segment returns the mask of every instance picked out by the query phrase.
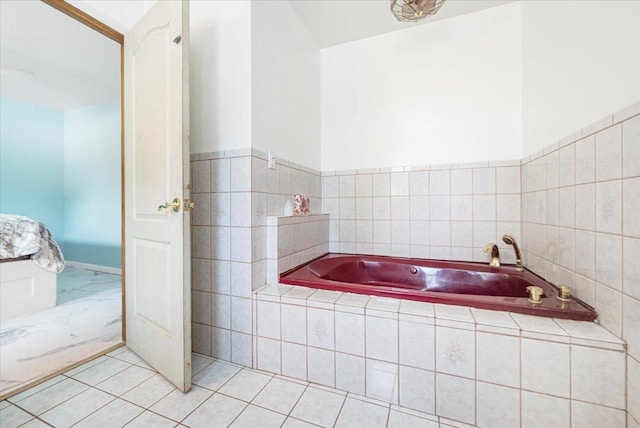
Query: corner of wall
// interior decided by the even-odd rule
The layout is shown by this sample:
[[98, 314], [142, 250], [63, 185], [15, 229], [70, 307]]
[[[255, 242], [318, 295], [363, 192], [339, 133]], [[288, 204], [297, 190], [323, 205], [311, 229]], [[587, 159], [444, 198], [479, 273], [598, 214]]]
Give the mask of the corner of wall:
[[251, 50], [251, 3], [247, 0], [235, 1], [202, 1], [192, 2], [190, 19], [191, 31], [190, 101], [191, 113], [191, 153], [195, 154], [247, 148], [251, 147], [251, 97], [252, 89]]
[[320, 168], [320, 49], [307, 28], [289, 3], [281, 1], [251, 1], [251, 147], [265, 152], [270, 149], [277, 156], [316, 169]]

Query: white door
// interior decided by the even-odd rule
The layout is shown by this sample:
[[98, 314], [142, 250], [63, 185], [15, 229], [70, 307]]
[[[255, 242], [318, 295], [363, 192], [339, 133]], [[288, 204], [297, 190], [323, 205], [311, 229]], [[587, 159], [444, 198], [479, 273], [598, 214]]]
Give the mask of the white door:
[[[190, 212], [185, 210], [184, 198], [189, 198], [188, 67], [188, 1], [164, 0], [156, 3], [125, 37], [124, 48], [125, 175], [126, 337], [127, 346], [184, 392], [191, 388], [190, 283]], [[177, 200], [175, 208], [168, 205]]]

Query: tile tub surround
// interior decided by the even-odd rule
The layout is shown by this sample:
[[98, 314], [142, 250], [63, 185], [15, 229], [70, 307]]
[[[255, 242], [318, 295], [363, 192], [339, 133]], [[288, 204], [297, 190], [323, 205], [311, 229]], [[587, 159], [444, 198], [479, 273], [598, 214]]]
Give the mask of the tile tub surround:
[[596, 324], [393, 299], [388, 299], [330, 291], [280, 285], [269, 285], [254, 294], [256, 327], [255, 362], [258, 369], [315, 383], [475, 426], [536, 427], [544, 420], [546, 426], [569, 427], [572, 421], [589, 421], [593, 426], [624, 427], [626, 418], [625, 383], [625, 345], [620, 339]]
[[286, 199], [297, 193], [309, 194], [312, 213], [319, 212], [321, 205], [321, 177], [320, 172], [277, 158], [277, 169], [267, 169], [267, 154], [250, 148], [227, 151], [195, 154], [191, 156], [192, 198], [196, 205], [192, 215], [192, 343], [195, 352], [252, 367], [252, 305], [251, 292], [266, 283], [267, 267], [267, 216], [280, 216]]
[[[574, 246], [559, 248], [558, 263], [547, 263], [545, 257], [555, 257], [555, 253], [551, 250], [551, 256], [545, 256], [544, 251], [538, 252], [532, 239], [546, 236], [546, 230], [561, 229], [562, 225], [548, 227], [546, 221], [548, 214], [553, 222], [557, 214], [558, 222], [577, 222], [576, 210], [564, 210], [557, 204], [554, 212], [554, 190], [558, 191], [558, 200], [571, 199], [572, 193], [568, 186], [551, 187], [551, 204], [546, 204], [547, 195], [539, 197], [545, 201], [543, 212], [537, 214], [545, 222], [531, 222], [524, 208], [529, 206], [525, 199], [529, 193], [537, 193], [543, 190], [529, 190], [527, 183], [535, 176], [535, 183], [544, 183], [545, 192], [548, 178], [553, 184], [555, 167], [551, 166], [551, 173], [547, 174], [546, 156], [555, 151], [567, 155], [562, 149], [573, 144], [575, 149], [576, 141], [596, 132], [594, 127], [588, 127], [586, 131], [581, 130], [572, 137], [556, 143], [535, 155], [522, 160], [522, 169], [519, 161], [493, 164], [433, 165], [423, 168], [404, 168], [330, 172], [321, 177], [318, 172], [311, 172], [301, 168], [299, 174], [311, 174], [317, 178], [307, 180], [317, 187], [316, 191], [301, 190], [311, 196], [312, 211], [316, 211], [314, 195], [323, 194], [323, 211], [330, 214], [332, 251], [390, 254], [403, 255], [408, 251], [411, 256], [467, 260], [488, 260], [487, 255], [480, 251], [487, 242], [496, 242], [500, 245], [502, 261], [513, 262], [514, 258], [512, 249], [502, 244], [501, 237], [503, 233], [511, 233], [519, 240], [521, 223], [523, 235], [520, 244], [523, 251], [525, 264], [553, 283], [556, 277], [565, 278], [565, 270], [559, 262], [573, 259], [575, 268], [569, 270], [569, 278], [576, 281], [562, 281], [573, 287], [582, 299], [596, 306], [601, 311], [604, 327], [609, 328], [608, 319], [617, 319], [606, 314], [618, 314], [618, 320], [612, 325], [620, 327], [611, 330], [622, 336], [629, 345], [627, 364], [627, 408], [629, 412], [629, 426], [640, 426], [640, 390], [637, 379], [640, 374], [640, 360], [637, 349], [640, 326], [640, 306], [637, 293], [630, 291], [636, 289], [633, 280], [640, 276], [634, 269], [638, 266], [635, 245], [638, 235], [624, 235], [626, 229], [633, 230], [639, 223], [630, 214], [640, 209], [635, 198], [639, 193], [625, 183], [630, 180], [634, 185], [638, 176], [613, 179], [604, 174], [598, 184], [621, 181], [622, 218], [627, 219], [626, 223], [621, 221], [621, 228], [626, 227], [621, 233], [622, 274], [623, 284], [620, 290], [611, 287], [606, 278], [615, 278], [615, 272], [609, 272], [599, 276], [605, 286], [604, 293], [597, 294], [597, 277], [590, 273], [589, 266], [593, 269], [596, 264], [595, 245], [597, 236], [610, 244], [605, 238], [618, 235], [611, 232], [600, 232], [596, 230], [595, 211], [592, 229], [584, 228], [590, 224], [590, 216], [586, 216], [585, 225], [574, 226], [575, 237], [567, 239], [560, 235], [557, 242], [575, 242]], [[286, 169], [267, 171], [267, 192], [259, 191], [264, 181], [258, 178], [266, 164], [266, 157], [259, 153], [254, 156], [250, 150], [228, 153], [194, 155], [192, 162], [192, 172], [194, 179], [194, 193], [203, 200], [210, 209], [209, 213], [194, 214], [194, 219], [198, 214], [207, 224], [194, 223], [192, 240], [198, 239], [202, 252], [193, 257], [193, 291], [205, 293], [199, 301], [194, 303], [194, 317], [198, 314], [198, 321], [194, 318], [193, 339], [195, 351], [255, 368], [260, 363], [264, 367], [272, 366], [276, 372], [286, 366], [301, 377], [308, 372], [306, 360], [309, 356], [311, 374], [317, 376], [316, 368], [328, 361], [326, 352], [331, 352], [316, 345], [307, 356], [306, 347], [293, 340], [278, 341], [269, 336], [276, 335], [275, 329], [283, 329], [280, 334], [284, 337], [287, 327], [269, 323], [270, 318], [261, 317], [259, 322], [257, 315], [258, 302], [251, 290], [263, 283], [262, 276], [266, 274], [261, 261], [252, 254], [250, 259], [234, 260], [231, 251], [232, 244], [231, 231], [236, 230], [234, 243], [241, 244], [243, 239], [249, 239], [251, 244], [244, 243], [244, 247], [236, 247], [235, 257], [241, 255], [237, 248], [254, 248], [253, 242], [262, 240], [264, 235], [259, 230], [263, 226], [260, 219], [254, 225], [252, 220], [249, 234], [238, 229], [248, 228], [246, 218], [243, 226], [231, 225], [231, 197], [236, 193], [266, 193], [267, 203], [267, 215], [279, 215], [278, 204], [273, 201], [294, 193], [291, 187], [294, 167], [290, 165], [288, 173]], [[562, 426], [566, 414], [576, 422], [590, 417], [585, 404], [593, 401], [578, 398], [570, 399], [571, 407], [565, 407], [567, 397], [549, 396], [534, 389], [529, 390], [524, 387], [518, 396], [522, 406], [545, 406], [562, 408], [562, 417], [556, 423]], [[637, 133], [627, 122], [635, 120], [640, 112], [640, 102], [611, 116], [611, 128], [616, 124], [622, 124], [621, 147], [623, 171], [637, 171], [639, 148]], [[514, 390], [504, 389], [505, 385], [481, 380], [474, 390], [478, 395], [475, 412], [479, 425], [492, 425], [490, 412], [480, 410], [489, 403], [483, 403], [483, 396], [500, 392], [497, 396], [514, 399]], [[581, 169], [588, 169], [591, 161], [579, 152], [579, 157], [574, 150], [575, 165], [568, 164], [562, 168], [558, 167], [557, 181], [562, 184], [567, 177], [589, 175]], [[582, 198], [596, 202], [595, 172], [593, 183], [576, 185], [574, 193]], [[335, 351], [334, 368], [345, 367], [346, 361], [359, 361], [360, 356], [341, 351]], [[369, 367], [365, 365], [366, 372], [375, 372], [381, 380], [392, 375], [387, 366], [378, 364], [374, 357]], [[233, 168], [236, 186], [231, 189], [231, 162], [236, 158], [248, 158], [253, 160], [242, 163], [244, 174]], [[306, 305], [292, 305], [296, 307], [283, 309], [283, 313], [289, 311], [303, 318], [306, 331]], [[619, 407], [595, 407], [599, 412], [595, 417], [605, 415], [619, 415]], [[544, 226], [542, 235], [532, 236], [528, 231], [529, 223]], [[434, 380], [438, 386], [457, 376], [444, 372]], [[282, 362], [282, 355], [290, 355], [305, 364], [287, 366], [288, 362]], [[547, 324], [538, 338], [533, 336], [532, 340], [547, 340], [545, 335], [556, 330]], [[580, 260], [589, 260], [584, 267], [589, 274], [580, 273], [577, 267]], [[256, 173], [247, 173], [247, 164], [253, 165], [254, 158], [257, 166]], [[258, 196], [255, 206], [251, 197], [251, 207], [259, 211], [262, 196]], [[611, 222], [600, 220], [600, 226], [610, 231]], [[537, 166], [532, 177], [527, 165], [533, 162]], [[528, 426], [531, 420], [522, 415], [522, 426]], [[359, 386], [361, 373], [353, 372]], [[545, 157], [545, 167], [535, 161]], [[593, 297], [589, 299], [582, 290], [586, 288]], [[333, 375], [335, 379], [342, 379], [337, 370]], [[222, 199], [221, 205], [214, 205], [213, 200]], [[408, 220], [402, 210], [407, 207], [408, 200]], [[370, 210], [371, 218], [360, 218]], [[579, 252], [588, 249], [586, 258]], [[286, 334], [301, 334], [300, 329]], [[327, 178], [334, 183], [324, 186]], [[356, 238], [364, 236], [368, 243]], [[492, 208], [495, 199], [495, 220]], [[475, 314], [478, 327], [481, 319]], [[347, 388], [341, 383], [338, 387], [342, 389]], [[515, 210], [504, 208], [513, 205]], [[261, 218], [261, 213], [251, 214]], [[578, 343], [570, 346], [586, 346]], [[374, 184], [381, 189], [375, 191]], [[408, 179], [408, 189], [404, 182]], [[411, 236], [407, 244], [406, 236]], [[285, 191], [288, 182], [289, 192]], [[402, 234], [408, 230], [410, 235]], [[256, 249], [263, 248], [261, 243]], [[493, 384], [503, 388], [494, 388]], [[495, 192], [490, 190], [495, 185]], [[614, 241], [612, 248], [617, 248]], [[328, 302], [329, 308], [334, 303]], [[600, 252], [601, 261], [604, 254]], [[544, 270], [539, 267], [542, 262]], [[327, 314], [320, 312], [318, 316]], [[495, 180], [492, 185], [492, 176]]]
[[480, 261], [489, 260], [482, 250], [489, 243], [498, 243], [503, 263], [515, 263], [513, 249], [502, 242], [502, 235], [509, 234], [520, 240], [520, 160], [506, 162], [439, 165], [349, 171], [323, 172], [323, 212], [330, 213], [330, 246], [332, 252], [398, 256], [449, 260]]
[[525, 263], [528, 268], [552, 282], [570, 285], [578, 297], [596, 308], [600, 312], [599, 321], [601, 325], [625, 341], [628, 347], [628, 398], [629, 426], [640, 426], [640, 353], [640, 215], [640, 101], [632, 106], [579, 130], [570, 136], [523, 160], [522, 171], [522, 246]]
[[307, 216], [291, 216], [283, 217], [269, 216], [267, 220], [267, 283], [272, 284], [278, 283], [279, 274], [305, 263], [329, 252], [329, 214], [316, 214]]

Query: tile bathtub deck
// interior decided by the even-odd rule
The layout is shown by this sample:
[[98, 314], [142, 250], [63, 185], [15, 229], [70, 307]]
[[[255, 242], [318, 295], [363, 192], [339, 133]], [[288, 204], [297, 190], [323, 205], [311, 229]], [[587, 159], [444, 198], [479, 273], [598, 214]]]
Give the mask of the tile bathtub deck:
[[333, 389], [235, 365], [196, 354], [193, 355], [193, 388], [189, 393], [183, 394], [128, 349], [123, 347], [0, 403], [0, 424], [1, 428], [22, 427], [123, 427], [173, 427], [177, 426], [198, 427], [353, 427], [424, 427], [428, 428], [462, 426], [458, 423], [448, 424], [445, 419]]

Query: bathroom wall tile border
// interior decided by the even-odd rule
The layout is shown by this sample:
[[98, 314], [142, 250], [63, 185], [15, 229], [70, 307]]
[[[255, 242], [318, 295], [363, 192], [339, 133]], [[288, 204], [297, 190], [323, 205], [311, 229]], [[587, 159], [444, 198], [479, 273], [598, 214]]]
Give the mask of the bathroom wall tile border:
[[251, 154], [251, 148], [242, 148], [238, 149], [234, 149], [206, 152], [191, 154], [190, 159], [191, 161], [208, 160], [220, 159], [237, 157], [250, 156]]
[[[268, 156], [266, 152], [253, 148], [240, 148], [234, 149], [190, 154], [190, 161], [199, 161], [220, 159], [250, 156], [264, 160], [268, 160]], [[299, 170], [314, 175], [321, 176], [321, 172], [315, 169], [290, 161], [280, 158], [276, 156], [276, 165], [280, 165]]]
[[554, 151], [605, 129], [611, 127], [640, 114], [640, 100], [610, 115], [608, 115], [562, 138], [558, 141], [551, 144], [523, 158], [520, 162], [522, 165], [538, 159]]
[[624, 108], [613, 114], [613, 124], [618, 123], [630, 118], [636, 115], [640, 114], [640, 101], [638, 101]]
[[431, 171], [465, 169], [484, 168], [509, 167], [519, 167], [522, 161], [518, 160], [504, 160], [481, 162], [453, 163], [443, 163], [426, 165], [412, 166], [402, 166], [378, 168], [369, 168], [353, 170], [344, 170], [322, 171], [322, 177], [329, 176], [359, 175], [370, 174], [396, 173], [407, 172]]

